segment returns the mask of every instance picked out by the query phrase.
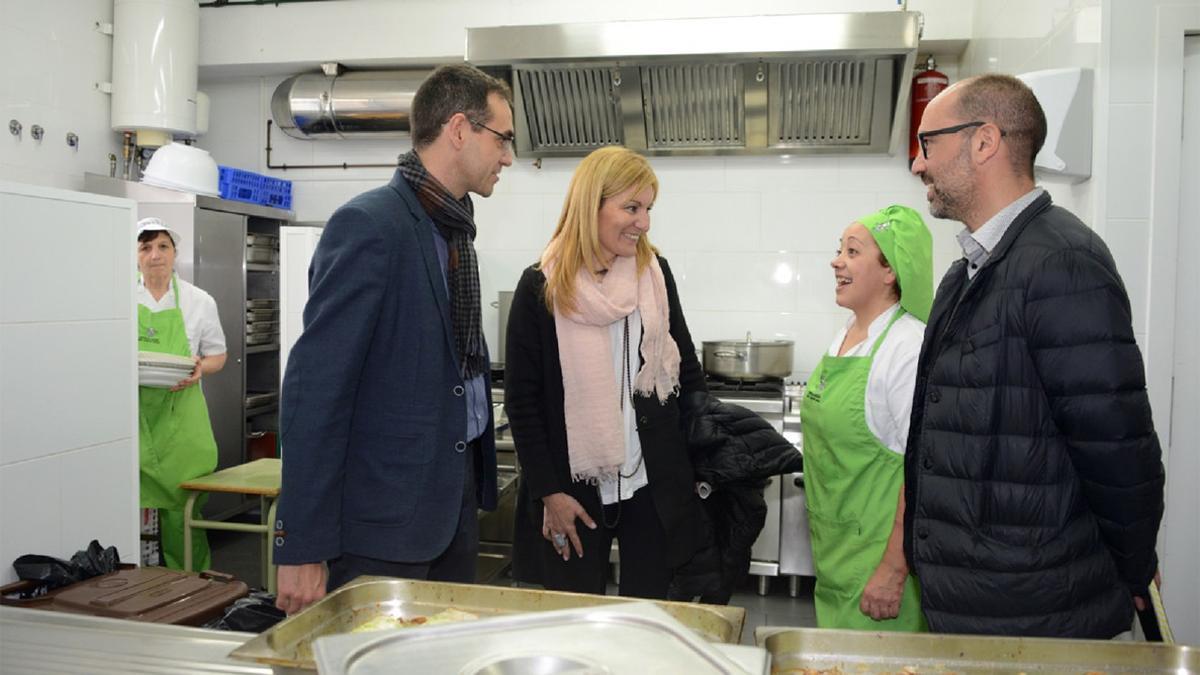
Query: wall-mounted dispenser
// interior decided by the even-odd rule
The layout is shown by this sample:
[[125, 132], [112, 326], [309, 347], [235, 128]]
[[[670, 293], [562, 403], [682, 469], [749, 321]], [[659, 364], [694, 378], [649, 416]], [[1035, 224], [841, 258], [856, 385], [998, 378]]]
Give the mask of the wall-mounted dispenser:
[[1085, 181], [1091, 176], [1092, 148], [1093, 70], [1081, 68], [1062, 68], [1030, 72], [1016, 76], [1031, 88], [1043, 108], [1047, 121], [1047, 135], [1045, 143], [1035, 160], [1035, 168], [1041, 176], [1064, 176], [1074, 183]]

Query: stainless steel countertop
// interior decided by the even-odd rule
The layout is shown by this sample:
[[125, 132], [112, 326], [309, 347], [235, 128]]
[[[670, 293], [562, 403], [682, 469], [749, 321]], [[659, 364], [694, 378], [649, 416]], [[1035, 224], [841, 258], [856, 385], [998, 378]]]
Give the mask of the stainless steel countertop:
[[133, 672], [163, 674], [220, 673], [243, 674], [272, 672], [268, 666], [232, 660], [226, 655], [255, 635], [250, 633], [219, 631], [182, 626], [165, 625], [23, 608], [0, 606], [0, 673], [56, 673], [123, 674]]

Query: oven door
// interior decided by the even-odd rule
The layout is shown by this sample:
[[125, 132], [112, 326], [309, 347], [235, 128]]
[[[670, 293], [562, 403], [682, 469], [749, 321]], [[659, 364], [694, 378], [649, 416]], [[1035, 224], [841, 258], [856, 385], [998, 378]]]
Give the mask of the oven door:
[[806, 509], [803, 471], [778, 477], [782, 480], [782, 496], [779, 569], [780, 574], [798, 576], [814, 576], [810, 532]]
[[749, 573], [758, 576], [777, 576], [779, 572], [781, 535], [780, 531], [781, 521], [781, 486], [788, 477], [784, 476], [772, 476], [768, 481], [763, 493], [767, 508], [766, 520], [763, 528], [751, 549], [751, 562]]

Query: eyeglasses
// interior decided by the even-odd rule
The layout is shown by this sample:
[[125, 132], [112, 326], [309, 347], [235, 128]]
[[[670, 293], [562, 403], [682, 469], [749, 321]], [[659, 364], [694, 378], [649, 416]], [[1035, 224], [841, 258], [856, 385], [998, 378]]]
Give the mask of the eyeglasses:
[[[980, 127], [989, 123], [981, 120], [970, 122], [943, 128], [918, 133], [917, 136], [921, 147], [923, 158], [927, 160], [928, 156], [927, 142], [929, 137], [955, 133], [971, 128]], [[1002, 137], [1007, 135], [1007, 132], [1001, 129], [1000, 133]]]
[[479, 127], [495, 135], [502, 143], [504, 151], [512, 153], [513, 149], [513, 145], [515, 141], [515, 135], [513, 132], [503, 133], [499, 132], [476, 120], [468, 118], [468, 121], [474, 126]]

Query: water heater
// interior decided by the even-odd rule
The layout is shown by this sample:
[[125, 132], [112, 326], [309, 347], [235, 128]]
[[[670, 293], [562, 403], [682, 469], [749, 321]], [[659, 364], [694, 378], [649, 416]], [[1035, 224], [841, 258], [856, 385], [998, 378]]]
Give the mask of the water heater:
[[199, 7], [196, 0], [114, 0], [111, 126], [116, 131], [145, 130], [191, 135], [196, 134], [199, 20]]

